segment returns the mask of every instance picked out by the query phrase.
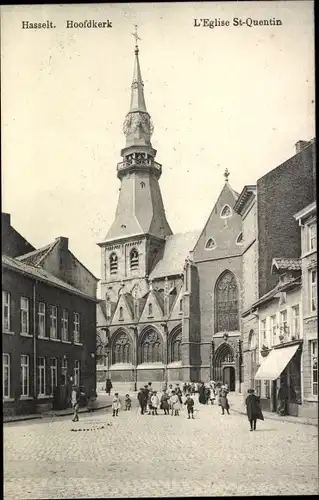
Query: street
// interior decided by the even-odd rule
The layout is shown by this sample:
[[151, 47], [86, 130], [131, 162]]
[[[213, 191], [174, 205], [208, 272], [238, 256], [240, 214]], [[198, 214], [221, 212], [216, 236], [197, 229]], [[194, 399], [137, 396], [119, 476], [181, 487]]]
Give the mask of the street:
[[250, 432], [247, 418], [237, 413], [221, 416], [219, 406], [203, 406], [196, 403], [195, 420], [188, 420], [186, 409], [182, 410], [179, 417], [165, 416], [160, 409], [158, 416], [140, 415], [134, 400], [131, 412], [120, 411], [119, 417], [112, 417], [111, 409], [80, 415], [79, 423], [74, 423], [68, 417], [4, 424], [4, 488], [6, 500], [57, 498], [87, 498], [196, 496], [306, 495], [318, 493], [317, 427], [270, 420], [257, 421], [257, 432]]

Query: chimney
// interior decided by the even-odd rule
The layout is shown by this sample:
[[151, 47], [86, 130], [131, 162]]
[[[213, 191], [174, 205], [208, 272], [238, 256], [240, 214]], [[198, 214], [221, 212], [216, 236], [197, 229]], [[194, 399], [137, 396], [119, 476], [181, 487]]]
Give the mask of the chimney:
[[310, 142], [302, 140], [298, 141], [295, 145], [296, 150], [296, 154], [300, 153], [302, 150], [310, 144]]
[[59, 236], [61, 237], [56, 238], [59, 242], [60, 249], [63, 250], [68, 250], [68, 240], [69, 242], [68, 238], [64, 237]]
[[7, 213], [2, 213], [2, 224], [5, 225], [10, 226], [11, 224], [11, 215]]

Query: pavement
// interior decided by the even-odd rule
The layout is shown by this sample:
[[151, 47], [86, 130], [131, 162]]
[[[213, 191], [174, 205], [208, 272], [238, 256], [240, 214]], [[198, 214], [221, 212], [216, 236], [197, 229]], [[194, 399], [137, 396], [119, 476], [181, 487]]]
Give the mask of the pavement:
[[271, 419], [265, 415], [265, 421], [257, 421], [257, 431], [250, 432], [247, 417], [235, 410], [235, 398], [230, 394], [230, 415], [222, 415], [217, 405], [199, 405], [195, 397], [195, 420], [188, 420], [185, 406], [178, 417], [166, 416], [160, 411], [158, 416], [140, 415], [135, 396], [131, 412], [120, 410], [119, 417], [113, 417], [109, 407], [90, 414], [82, 412], [79, 422], [73, 423], [69, 417], [45, 416], [40, 420], [6, 423], [3, 428], [4, 448], [4, 498], [8, 500], [33, 499], [165, 497], [281, 495], [306, 495], [318, 493], [318, 464], [317, 429], [313, 426]]

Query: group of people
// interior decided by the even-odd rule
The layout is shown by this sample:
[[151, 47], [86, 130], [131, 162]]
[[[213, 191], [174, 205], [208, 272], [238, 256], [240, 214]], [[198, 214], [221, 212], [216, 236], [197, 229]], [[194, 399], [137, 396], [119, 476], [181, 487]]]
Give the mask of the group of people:
[[164, 386], [160, 399], [156, 390], [153, 390], [151, 381], [149, 383], [139, 390], [137, 397], [139, 403], [141, 414], [158, 415], [158, 411], [159, 409], [164, 411], [164, 415], [179, 416], [183, 404], [186, 405], [188, 412], [188, 418], [194, 418], [194, 401], [189, 394], [184, 394], [185, 398], [183, 402], [183, 393], [178, 383], [177, 383], [175, 389], [171, 383], [168, 388]]

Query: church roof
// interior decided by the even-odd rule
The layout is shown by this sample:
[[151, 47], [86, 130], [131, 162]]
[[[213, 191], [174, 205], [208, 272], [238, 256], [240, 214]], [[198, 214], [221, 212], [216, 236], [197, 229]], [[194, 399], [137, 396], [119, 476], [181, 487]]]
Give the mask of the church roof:
[[150, 275], [151, 279], [180, 274], [182, 273], [185, 261], [190, 251], [192, 251], [197, 241], [201, 231], [191, 231], [193, 232], [180, 233], [169, 236], [166, 239], [163, 257], [156, 265]]

